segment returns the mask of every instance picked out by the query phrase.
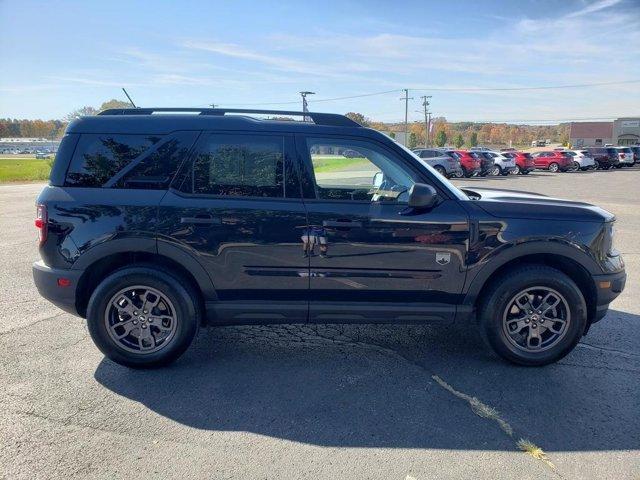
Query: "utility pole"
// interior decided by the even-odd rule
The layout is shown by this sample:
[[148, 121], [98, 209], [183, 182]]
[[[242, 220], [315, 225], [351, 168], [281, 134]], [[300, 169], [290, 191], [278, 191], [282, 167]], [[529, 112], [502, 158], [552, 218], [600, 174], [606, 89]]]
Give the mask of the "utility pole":
[[408, 94], [409, 90], [407, 89], [403, 89], [405, 93], [405, 96], [399, 99], [405, 101], [405, 111], [404, 132], [404, 145], [407, 146], [408, 142], [408, 101], [409, 99], [413, 99], [413, 97], [408, 97]]
[[423, 96], [419, 97], [423, 100], [422, 104], [424, 108], [425, 128], [425, 147], [428, 147], [429, 143], [429, 114], [428, 110], [429, 102], [427, 99], [431, 98], [431, 96]]
[[213, 109], [214, 109], [216, 108], [216, 104], [213, 103], [208, 105]]
[[[307, 91], [301, 91], [300, 94], [302, 97], [302, 105], [303, 113], [309, 112], [308, 108], [308, 104], [306, 99], [307, 95], [311, 95], [315, 94], [315, 92]], [[310, 119], [304, 115], [303, 119], [306, 123]]]
[[430, 142], [431, 127], [431, 119], [432, 113], [430, 112], [428, 112], [428, 127], [427, 142], [429, 147], [431, 142], [431, 140]]

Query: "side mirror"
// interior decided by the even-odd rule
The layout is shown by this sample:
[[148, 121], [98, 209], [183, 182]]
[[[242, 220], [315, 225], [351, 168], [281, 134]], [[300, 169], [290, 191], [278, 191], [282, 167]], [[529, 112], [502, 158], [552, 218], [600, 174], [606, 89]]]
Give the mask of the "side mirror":
[[409, 192], [408, 206], [417, 209], [429, 209], [435, 206], [437, 199], [437, 192], [432, 186], [420, 183], [415, 183], [411, 188]]
[[384, 180], [384, 176], [383, 172], [379, 171], [374, 175], [372, 183], [373, 187], [378, 188], [382, 185]]

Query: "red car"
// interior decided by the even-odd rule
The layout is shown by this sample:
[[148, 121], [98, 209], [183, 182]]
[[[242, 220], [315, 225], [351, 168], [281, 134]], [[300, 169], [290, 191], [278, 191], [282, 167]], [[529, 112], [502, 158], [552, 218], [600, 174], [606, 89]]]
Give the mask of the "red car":
[[469, 177], [479, 175], [481, 172], [481, 160], [475, 156], [473, 156], [468, 152], [464, 150], [447, 150], [446, 153], [451, 156], [459, 160], [464, 173], [465, 177]]
[[573, 161], [571, 156], [565, 151], [541, 151], [533, 154], [534, 166], [538, 169], [546, 169], [552, 172], [565, 171], [571, 170], [573, 166]]
[[516, 165], [515, 171], [514, 169], [512, 173], [517, 174], [527, 174], [535, 169], [534, 160], [531, 154], [526, 152], [512, 151], [506, 151], [502, 154], [507, 157], [515, 159]]

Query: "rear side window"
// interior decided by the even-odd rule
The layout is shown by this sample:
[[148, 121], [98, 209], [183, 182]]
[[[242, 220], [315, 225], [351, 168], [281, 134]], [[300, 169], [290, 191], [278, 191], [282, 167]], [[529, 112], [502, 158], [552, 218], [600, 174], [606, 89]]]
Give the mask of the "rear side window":
[[161, 136], [142, 135], [95, 134], [83, 134], [79, 140], [68, 169], [65, 181], [65, 186], [82, 187], [101, 187], [123, 168], [150, 148], [160, 140]]
[[179, 189], [188, 193], [222, 196], [243, 196], [280, 198], [285, 196], [284, 138], [280, 136], [210, 134], [200, 143], [191, 169]]

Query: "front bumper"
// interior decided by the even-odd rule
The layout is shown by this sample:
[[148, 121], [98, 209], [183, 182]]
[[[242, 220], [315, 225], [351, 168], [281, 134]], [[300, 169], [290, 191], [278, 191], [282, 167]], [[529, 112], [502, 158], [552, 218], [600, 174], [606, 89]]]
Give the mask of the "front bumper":
[[[34, 263], [32, 269], [34, 282], [41, 296], [63, 310], [72, 314], [80, 316], [76, 307], [76, 294], [79, 279], [83, 272], [79, 270], [54, 269], [49, 267], [42, 260]], [[59, 285], [59, 279], [64, 279], [68, 281], [68, 285], [64, 282], [62, 282], [64, 286]]]
[[612, 274], [596, 275], [593, 276], [596, 288], [596, 309], [595, 316], [592, 320], [592, 324], [602, 319], [606, 314], [610, 303], [624, 290], [626, 282], [626, 271]]

